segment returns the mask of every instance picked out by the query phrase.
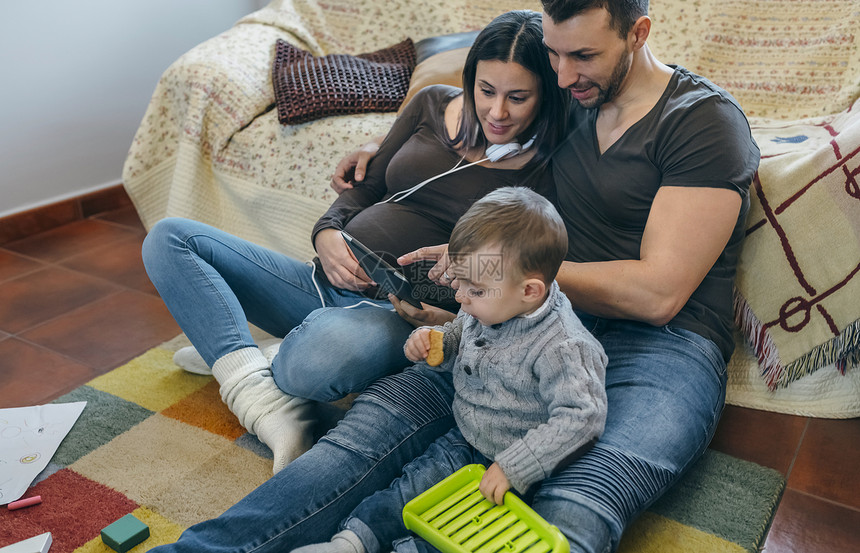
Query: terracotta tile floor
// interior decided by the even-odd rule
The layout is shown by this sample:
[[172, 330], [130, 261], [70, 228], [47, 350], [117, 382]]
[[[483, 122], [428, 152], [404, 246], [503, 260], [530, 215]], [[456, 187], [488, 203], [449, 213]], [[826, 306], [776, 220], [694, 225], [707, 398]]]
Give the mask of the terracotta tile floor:
[[[96, 216], [0, 246], [0, 408], [45, 403], [118, 366], [179, 333], [179, 329], [144, 274], [139, 252], [145, 231], [131, 207]], [[776, 469], [787, 476], [788, 485], [763, 550], [767, 553], [854, 553], [860, 548], [860, 419], [844, 420], [811, 419], [728, 406], [713, 443], [712, 448]]]
[[33, 405], [47, 402], [118, 366], [178, 334], [180, 330], [146, 276], [140, 256], [140, 247], [146, 231], [131, 207], [94, 216], [0, 246], [0, 407]]

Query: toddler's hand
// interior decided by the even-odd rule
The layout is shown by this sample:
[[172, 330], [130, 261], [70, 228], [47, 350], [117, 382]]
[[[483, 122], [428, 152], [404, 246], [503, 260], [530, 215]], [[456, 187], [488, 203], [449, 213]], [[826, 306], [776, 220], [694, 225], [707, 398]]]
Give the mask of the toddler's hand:
[[498, 505], [502, 505], [504, 501], [504, 495], [510, 489], [511, 485], [508, 479], [499, 465], [494, 462], [484, 474], [479, 485], [479, 490], [486, 499]]
[[413, 362], [419, 362], [425, 360], [430, 350], [430, 327], [420, 327], [411, 333], [404, 346], [404, 353], [409, 360]]

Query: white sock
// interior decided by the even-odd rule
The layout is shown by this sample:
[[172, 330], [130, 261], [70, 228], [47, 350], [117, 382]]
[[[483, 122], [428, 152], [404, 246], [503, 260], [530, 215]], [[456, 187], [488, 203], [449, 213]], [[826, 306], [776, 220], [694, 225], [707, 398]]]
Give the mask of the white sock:
[[313, 444], [314, 409], [313, 402], [286, 394], [274, 383], [268, 361], [258, 347], [239, 349], [224, 356], [213, 364], [212, 373], [220, 385], [221, 396], [228, 407], [237, 417], [244, 428], [255, 435], [271, 449], [274, 457], [273, 472], [277, 473], [294, 459], [309, 449]]
[[[208, 375], [212, 375], [212, 369], [208, 366], [194, 346], [186, 346], [176, 351], [173, 357], [174, 363], [186, 371], [195, 374]], [[278, 352], [283, 339], [279, 338], [272, 338], [268, 339], [260, 340], [258, 345], [270, 364], [273, 358]]]
[[173, 357], [174, 363], [186, 371], [194, 374], [207, 375], [212, 375], [212, 370], [203, 359], [194, 346], [187, 346], [176, 351]]
[[365, 549], [357, 534], [349, 530], [344, 530], [332, 536], [332, 541], [308, 545], [292, 550], [292, 553], [365, 553]]
[[283, 339], [274, 338], [272, 339], [261, 340], [258, 345], [261, 350], [268, 361], [269, 361], [270, 366], [273, 359], [278, 353]]

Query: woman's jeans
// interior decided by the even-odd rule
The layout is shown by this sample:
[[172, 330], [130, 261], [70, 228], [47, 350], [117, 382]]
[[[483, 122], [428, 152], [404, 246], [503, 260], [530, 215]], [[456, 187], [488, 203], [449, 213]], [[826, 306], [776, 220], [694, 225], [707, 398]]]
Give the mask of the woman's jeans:
[[248, 326], [250, 322], [276, 337], [286, 337], [272, 363], [273, 377], [278, 386], [288, 394], [320, 401], [331, 401], [364, 388], [379, 377], [398, 371], [409, 364], [401, 349], [413, 327], [399, 316], [388, 301], [370, 300], [359, 293], [334, 287], [308, 263], [301, 262], [196, 221], [178, 218], [168, 218], [158, 222], [145, 238], [142, 253], [147, 273], [176, 321], [209, 366], [228, 353], [255, 345]]
[[[597, 444], [580, 458], [536, 486], [531, 502], [533, 508], [568, 537], [573, 552], [607, 552], [617, 547], [624, 527], [669, 488], [700, 457], [712, 437], [724, 404], [726, 376], [724, 362], [715, 344], [693, 333], [669, 327], [653, 327], [640, 323], [599, 319], [581, 314], [583, 322], [603, 344], [609, 359], [606, 375], [608, 414], [605, 430]], [[359, 503], [400, 476], [403, 467], [454, 426], [450, 407], [453, 395], [450, 377], [420, 365], [378, 380], [359, 397], [344, 419], [310, 450], [213, 521], [205, 521], [186, 530], [177, 543], [157, 549], [161, 552], [240, 552], [275, 553], [311, 543], [328, 541]]]

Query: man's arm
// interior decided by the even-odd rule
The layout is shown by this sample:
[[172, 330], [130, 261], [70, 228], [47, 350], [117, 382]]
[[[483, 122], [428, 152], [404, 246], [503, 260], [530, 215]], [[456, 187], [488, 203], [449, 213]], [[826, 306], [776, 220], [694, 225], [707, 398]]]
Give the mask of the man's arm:
[[684, 306], [720, 255], [732, 235], [742, 204], [741, 196], [735, 191], [727, 189], [674, 187], [661, 187], [655, 197], [643, 235], [639, 260], [626, 260], [585, 263], [564, 262], [556, 279], [575, 307], [598, 316], [638, 320], [659, 326], [668, 323]]

